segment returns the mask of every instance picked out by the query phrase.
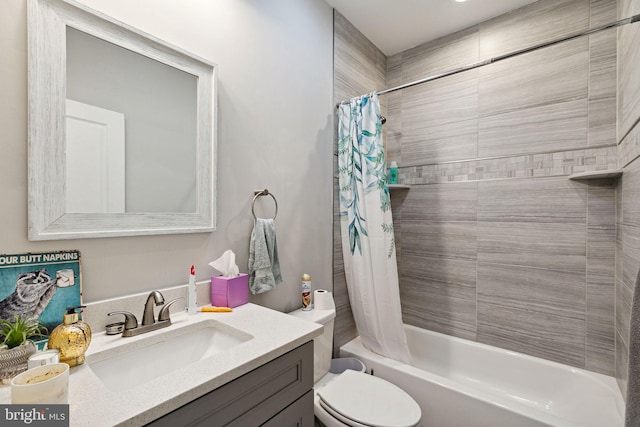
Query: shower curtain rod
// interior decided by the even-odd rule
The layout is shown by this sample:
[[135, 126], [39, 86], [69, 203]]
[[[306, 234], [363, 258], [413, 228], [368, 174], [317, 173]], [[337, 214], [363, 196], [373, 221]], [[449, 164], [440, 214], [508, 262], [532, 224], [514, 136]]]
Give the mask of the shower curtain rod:
[[[542, 43], [529, 47], [488, 59], [480, 61], [414, 81], [380, 91], [372, 92], [379, 95], [385, 94], [442, 78], [487, 65], [511, 58], [557, 44], [563, 42], [600, 32], [609, 29], [629, 24], [636, 22], [640, 22], [640, 13], [627, 18], [623, 19], [588, 30], [571, 34], [551, 41]], [[349, 103], [350, 99], [336, 104], [336, 108], [343, 104]]]

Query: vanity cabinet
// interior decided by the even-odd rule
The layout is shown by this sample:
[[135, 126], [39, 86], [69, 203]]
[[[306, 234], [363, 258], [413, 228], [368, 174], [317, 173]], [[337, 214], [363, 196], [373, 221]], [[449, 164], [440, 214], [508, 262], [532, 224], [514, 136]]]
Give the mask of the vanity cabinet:
[[214, 390], [162, 417], [147, 425], [156, 427], [195, 426], [233, 426], [246, 427], [253, 426], [286, 427], [292, 426], [307, 427], [314, 426], [313, 403], [313, 340]]

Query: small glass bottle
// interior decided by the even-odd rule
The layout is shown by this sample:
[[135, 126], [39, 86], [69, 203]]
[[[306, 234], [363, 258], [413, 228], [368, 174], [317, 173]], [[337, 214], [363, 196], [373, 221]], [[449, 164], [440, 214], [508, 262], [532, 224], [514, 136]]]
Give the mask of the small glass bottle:
[[88, 324], [79, 318], [80, 312], [85, 306], [66, 307], [67, 313], [63, 315], [63, 323], [59, 325], [51, 332], [47, 345], [47, 349], [55, 349], [59, 350], [59, 361], [73, 367], [84, 363], [85, 359], [85, 353], [91, 342], [91, 330]]
[[389, 184], [398, 184], [398, 169], [396, 161], [392, 161], [390, 166], [389, 173]]
[[313, 308], [311, 305], [311, 276], [305, 273], [302, 277], [302, 282], [301, 286], [302, 294], [302, 310], [305, 311], [311, 310]]

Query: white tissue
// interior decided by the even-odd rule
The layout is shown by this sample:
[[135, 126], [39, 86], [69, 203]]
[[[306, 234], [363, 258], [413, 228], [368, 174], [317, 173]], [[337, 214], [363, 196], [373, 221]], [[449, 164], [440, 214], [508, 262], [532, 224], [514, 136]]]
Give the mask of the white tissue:
[[222, 276], [227, 277], [236, 277], [239, 275], [239, 271], [238, 267], [235, 262], [235, 253], [230, 250], [226, 250], [221, 257], [209, 263], [209, 265], [218, 271], [222, 273]]

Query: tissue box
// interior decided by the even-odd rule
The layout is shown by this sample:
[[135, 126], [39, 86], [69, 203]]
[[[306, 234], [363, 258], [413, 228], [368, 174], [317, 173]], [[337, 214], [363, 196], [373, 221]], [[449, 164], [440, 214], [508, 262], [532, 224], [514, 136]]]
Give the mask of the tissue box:
[[248, 303], [248, 274], [241, 274], [236, 277], [212, 276], [211, 279], [211, 302], [212, 306], [227, 307], [231, 308]]

